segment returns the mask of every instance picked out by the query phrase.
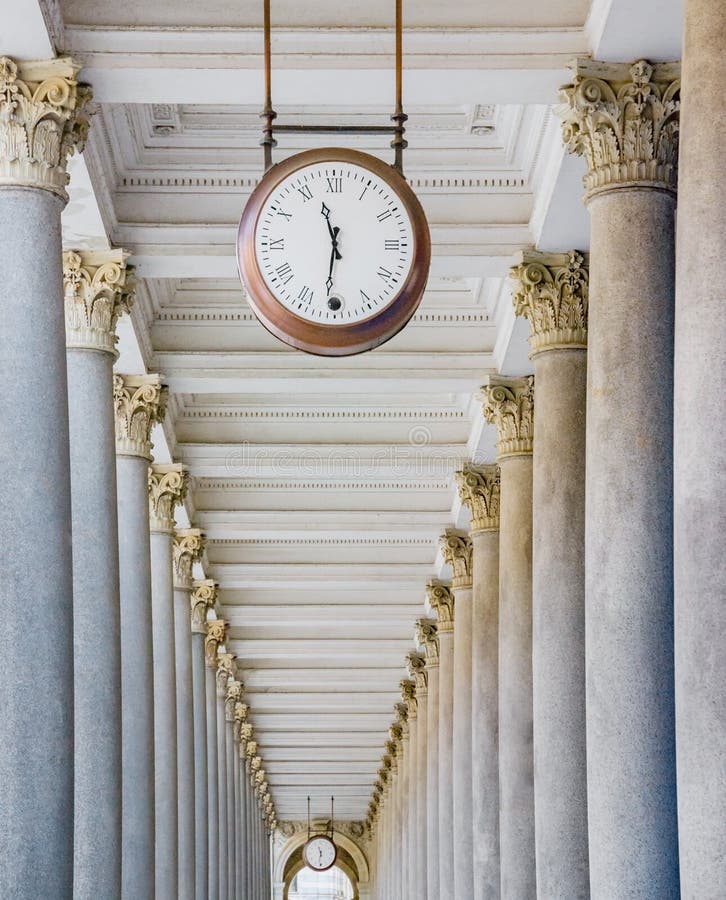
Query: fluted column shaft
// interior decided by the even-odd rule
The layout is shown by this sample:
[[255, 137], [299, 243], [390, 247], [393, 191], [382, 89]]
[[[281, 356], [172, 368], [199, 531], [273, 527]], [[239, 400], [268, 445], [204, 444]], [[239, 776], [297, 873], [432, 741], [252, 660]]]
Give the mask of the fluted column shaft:
[[174, 507], [183, 500], [186, 490], [186, 474], [181, 465], [152, 465], [148, 472], [150, 526], [152, 634], [153, 652], [155, 793], [155, 900], [179, 900], [178, 868], [178, 794], [175, 637], [174, 625], [173, 550]]
[[589, 894], [587, 822], [585, 659], [585, 424], [587, 350], [588, 275], [586, 257], [576, 252], [553, 254], [525, 251], [512, 271], [515, 308], [530, 321], [530, 354], [535, 370], [536, 398], [534, 417], [536, 440], [533, 453], [533, 684], [537, 884], [539, 896], [576, 900]]
[[[176, 689], [177, 741], [178, 850], [179, 900], [194, 900], [196, 893], [196, 870], [197, 860], [195, 811], [196, 803], [196, 766], [200, 763], [195, 759], [194, 674], [191, 604], [193, 563], [200, 559], [203, 551], [203, 538], [199, 529], [178, 529], [174, 536], [173, 554], [174, 566], [173, 605]], [[203, 641], [197, 641], [200, 673], [203, 678]], [[195, 626], [203, 626], [203, 620]]]
[[244, 836], [242, 820], [242, 789], [240, 775], [239, 744], [239, 738], [238, 729], [233, 732], [234, 741], [232, 755], [232, 772], [234, 796], [235, 825], [234, 832], [235, 836], [234, 847], [234, 883], [233, 900], [240, 900], [242, 893], [242, 849]]
[[205, 689], [207, 769], [207, 833], [208, 855], [208, 893], [210, 900], [219, 899], [219, 871], [220, 867], [219, 842], [219, 805], [218, 782], [217, 727], [217, 712], [216, 679], [215, 670], [207, 665], [205, 672]]
[[439, 619], [439, 705], [438, 728], [438, 757], [439, 761], [438, 784], [438, 811], [439, 877], [440, 885], [454, 885], [454, 874], [453, 843], [454, 845], [453, 774], [451, 747], [453, 730], [454, 648], [453, 621], [450, 630], [443, 630]]
[[227, 805], [227, 821], [226, 825], [228, 838], [227, 845], [227, 895], [230, 900], [234, 900], [235, 888], [235, 801], [234, 778], [234, 762], [235, 758], [231, 715], [228, 714], [225, 726], [225, 773]]
[[683, 101], [679, 172], [675, 330], [675, 443], [674, 447], [675, 507], [675, 648], [678, 799], [681, 892], [683, 897], [726, 896], [723, 849], [726, 844], [726, 763], [723, 736], [726, 731], [726, 662], [723, 651], [725, 640], [726, 555], [723, 551], [726, 528], [726, 430], [721, 410], [726, 392], [726, 305], [724, 301], [723, 261], [726, 256], [726, 209], [722, 195], [726, 173], [724, 165], [724, 86], [726, 82], [726, 7], [717, 0], [686, 0], [683, 60]]
[[[4, 521], [3, 627], [0, 634], [0, 884], [0, 895], [21, 899], [45, 896], [70, 897], [73, 883], [73, 645], [71, 503], [67, 378], [63, 319], [60, 216], [65, 203], [65, 158], [73, 145], [82, 146], [82, 122], [77, 112], [87, 97], [75, 82], [76, 67], [68, 60], [53, 60], [27, 68], [0, 58], [5, 103], [0, 129], [0, 256], [3, 350], [0, 360], [0, 419], [4, 425], [0, 451], [0, 500]], [[47, 130], [41, 141], [33, 138], [40, 119]], [[62, 87], [46, 80], [57, 76], [69, 94], [61, 101]], [[42, 669], [42, 691], [38, 686], [37, 659]]]
[[129, 309], [134, 299], [131, 272], [128, 277], [123, 250], [102, 253], [68, 252], [63, 254], [69, 411], [73, 554], [74, 688], [74, 897], [81, 900], [102, 895], [118, 899], [121, 891], [121, 665], [117, 504], [114, 436], [113, 377], [115, 326], [118, 316]]
[[192, 673], [192, 708], [194, 724], [194, 830], [195, 864], [194, 895], [196, 900], [205, 900], [208, 896], [209, 868], [208, 827], [209, 814], [208, 799], [208, 756], [206, 696], [205, 645], [206, 627], [206, 604], [202, 602], [195, 613], [194, 599], [197, 594], [196, 588], [192, 595], [191, 638]]
[[226, 724], [225, 717], [224, 694], [220, 692], [218, 677], [217, 683], [216, 744], [217, 787], [218, 791], [218, 842], [219, 892], [220, 900], [228, 900], [228, 830], [227, 809], [228, 803], [227, 780], [226, 743]]
[[417, 827], [415, 839], [416, 843], [416, 855], [417, 877], [419, 888], [418, 896], [425, 900], [429, 896], [427, 890], [427, 863], [426, 859], [427, 845], [427, 822], [426, 818], [427, 804], [426, 794], [427, 780], [427, 717], [428, 699], [427, 692], [417, 688], [419, 722], [420, 726], [418, 732], [418, 749], [416, 757]]
[[426, 807], [425, 812], [427, 824], [426, 841], [426, 864], [428, 897], [433, 900], [441, 896], [439, 880], [439, 789], [438, 784], [439, 762], [439, 667], [427, 658], [428, 682], [427, 711], [426, 729], [427, 733], [426, 779]]
[[122, 697], [122, 897], [127, 898], [153, 896], [155, 888], [155, 858], [154, 687], [152, 630], [149, 626], [152, 602], [148, 481], [151, 425], [162, 420], [166, 393], [156, 375], [142, 376], [114, 375], [114, 395], [116, 422], [116, 454], [118, 497]]
[[[416, 779], [419, 737], [419, 731], [423, 724], [419, 718], [416, 708], [417, 704], [414, 699], [413, 706], [409, 706], [409, 727], [411, 751], [411, 772], [409, 786], [408, 811], [408, 864], [412, 894], [416, 897], [419, 889], [418, 875], [416, 870], [417, 808], [417, 801], [418, 797], [416, 783]], [[384, 808], [381, 813], [381, 821], [385, 812]], [[385, 853], [385, 842], [382, 849]]]
[[409, 896], [411, 891], [411, 875], [409, 869], [409, 860], [408, 845], [410, 837], [409, 832], [409, 819], [408, 814], [411, 785], [411, 755], [410, 732], [407, 724], [402, 733], [402, 757], [400, 769], [401, 777], [401, 801], [400, 812], [401, 842], [399, 860], [401, 871], [402, 896]]
[[[593, 900], [622, 896], [679, 897], [675, 773], [673, 633], [672, 495], [675, 171], [678, 128], [678, 67], [666, 64], [653, 67], [643, 61], [631, 65], [578, 62], [573, 84], [562, 91], [567, 106], [565, 135], [570, 149], [587, 155], [590, 166], [586, 179], [591, 226], [587, 397], [585, 561], [586, 577], [587, 752], [590, 881]], [[627, 127], [627, 139], [617, 137]]]

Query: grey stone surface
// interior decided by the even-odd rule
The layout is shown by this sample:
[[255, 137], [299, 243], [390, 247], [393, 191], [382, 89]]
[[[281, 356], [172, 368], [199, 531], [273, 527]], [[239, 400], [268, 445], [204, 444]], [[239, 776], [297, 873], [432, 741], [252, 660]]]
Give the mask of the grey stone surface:
[[235, 840], [236, 836], [235, 825], [234, 754], [234, 748], [231, 722], [227, 721], [225, 731], [225, 743], [226, 747], [225, 760], [225, 769], [227, 804], [227, 833], [228, 837], [227, 860], [227, 876], [228, 896], [234, 900], [235, 886]]
[[536, 395], [533, 490], [533, 673], [535, 819], [538, 897], [562, 900], [585, 900], [589, 897], [585, 704], [585, 453], [586, 349], [546, 349], [534, 355]]
[[[418, 896], [423, 900], [433, 900], [427, 891], [427, 864], [426, 859], [427, 837], [427, 820], [426, 816], [427, 804], [426, 796], [427, 780], [427, 720], [428, 698], [427, 693], [419, 690], [417, 694], [418, 698], [418, 713], [420, 725], [418, 732], [418, 746], [416, 756], [416, 790], [417, 794], [416, 807], [417, 811], [415, 836], [417, 876]], [[393, 865], [397, 864], [394, 858]]]
[[453, 696], [453, 797], [454, 819], [454, 895], [457, 900], [472, 900], [474, 894], [473, 873], [473, 818], [472, 793], [472, 587], [455, 587], [455, 597]]
[[72, 502], [74, 623], [74, 899], [95, 900], [100, 894], [112, 900], [121, 895], [121, 662], [117, 498], [112, 378], [113, 354], [98, 350], [72, 348], [67, 351]]
[[439, 792], [439, 872], [440, 888], [454, 885], [454, 870], [453, 847], [454, 840], [453, 779], [453, 754], [452, 737], [453, 731], [454, 647], [454, 632], [446, 632], [439, 629], [439, 735], [438, 746], [439, 768], [438, 788]]
[[536, 896], [534, 815], [532, 719], [532, 455], [521, 455], [501, 458], [501, 491], [499, 581], [500, 599], [499, 622], [499, 719], [501, 897], [505, 900], [522, 900]]
[[472, 666], [472, 785], [474, 900], [498, 900], [500, 893], [499, 838], [499, 775], [498, 708], [499, 548], [499, 530], [472, 532], [473, 553]]
[[665, 900], [679, 896], [676, 818], [674, 716], [672, 542], [672, 453], [674, 262], [674, 197], [664, 190], [617, 188], [590, 199], [591, 232], [586, 464], [586, 607], [588, 806], [591, 892], [594, 900], [610, 900], [614, 896]]
[[226, 728], [224, 698], [217, 693], [216, 733], [216, 750], [218, 803], [218, 844], [219, 892], [220, 900], [227, 900], [228, 894], [228, 835], [227, 802], [228, 798], [227, 779], [226, 744]]
[[154, 750], [156, 763], [155, 770], [155, 870], [156, 900], [178, 900], [178, 796], [176, 690], [176, 663], [175, 658], [172, 567], [172, 533], [164, 531], [151, 531], [153, 667], [154, 693]]
[[217, 767], [217, 682], [215, 670], [206, 667], [204, 671], [206, 691], [205, 705], [207, 720], [207, 888], [210, 897], [217, 897], [219, 893], [219, 773]]
[[407, 827], [408, 833], [408, 868], [410, 875], [411, 890], [414, 895], [418, 887], [418, 878], [416, 870], [416, 834], [417, 802], [416, 776], [417, 768], [416, 762], [418, 749], [419, 731], [422, 726], [421, 720], [418, 714], [413, 718], [409, 719], [410, 755], [411, 765], [409, 783], [409, 803]]
[[439, 869], [439, 793], [438, 788], [439, 754], [438, 750], [439, 738], [438, 724], [439, 710], [439, 667], [427, 665], [428, 677], [427, 721], [427, 766], [426, 781], [427, 785], [426, 800], [427, 840], [427, 877], [428, 895], [431, 900], [440, 896]]
[[726, 166], [723, 137], [726, 130], [726, 6], [717, 0], [686, 0], [683, 61], [676, 273], [675, 344], [675, 443], [674, 447], [675, 505], [675, 634], [676, 722], [681, 892], [683, 897], [726, 897], [726, 687], [726, 552], [726, 426], [723, 412], [726, 393], [726, 295], [723, 268], [726, 257], [726, 206], [722, 200]]
[[119, 539], [119, 573], [121, 606], [122, 740], [122, 897], [131, 899], [154, 896], [154, 712], [152, 649], [150, 546], [147, 479], [148, 459], [136, 456], [117, 456], [117, 475]]
[[204, 635], [200, 633], [191, 633], [192, 675], [192, 708], [194, 724], [194, 825], [195, 833], [194, 842], [195, 864], [195, 900], [206, 900], [208, 893], [209, 867], [208, 862], [208, 785], [206, 691], [206, 677], [204, 657]]
[[409, 794], [411, 778], [410, 773], [411, 760], [410, 755], [410, 738], [405, 733], [402, 739], [401, 799], [400, 814], [400, 821], [401, 837], [399, 863], [401, 873], [402, 895], [405, 896], [411, 892], [410, 881], [410, 873], [408, 867], [408, 822]]
[[250, 837], [248, 815], [248, 785], [244, 762], [239, 760], [240, 804], [239, 875], [239, 900], [243, 900], [247, 896], [248, 886], [248, 873], [249, 843]]
[[234, 889], [232, 895], [234, 900], [238, 900], [242, 893], [241, 862], [244, 837], [242, 825], [242, 802], [239, 761], [239, 744], [236, 740], [233, 747], [232, 767], [235, 819], [234, 832], [235, 836], [234, 845]]
[[71, 513], [67, 392], [60, 226], [61, 199], [47, 191], [0, 186], [0, 293], [3, 351], [0, 355], [0, 420], [4, 425], [0, 446], [0, 504], [6, 526], [4, 530], [2, 596], [3, 625], [0, 636], [0, 896], [22, 900], [44, 896], [70, 898], [73, 880], [73, 651]]
[[178, 808], [178, 866], [179, 900], [193, 900], [195, 893], [195, 811], [196, 786], [194, 740], [192, 651], [192, 638], [190, 626], [190, 590], [176, 585], [173, 594], [176, 711], [177, 723], [177, 786]]

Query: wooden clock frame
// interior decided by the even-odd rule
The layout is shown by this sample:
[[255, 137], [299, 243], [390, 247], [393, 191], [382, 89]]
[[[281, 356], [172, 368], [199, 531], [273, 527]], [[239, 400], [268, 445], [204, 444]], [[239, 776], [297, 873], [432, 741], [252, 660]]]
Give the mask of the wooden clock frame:
[[[302, 853], [303, 860], [307, 866], [317, 872], [324, 872], [329, 870], [337, 863], [338, 849], [334, 840], [326, 834], [314, 834], [316, 835], [311, 835], [303, 846]], [[322, 839], [323, 839], [329, 842], [334, 847], [334, 856], [332, 861], [329, 865], [322, 868], [312, 866], [308, 860], [306, 854], [307, 848], [312, 841]]]

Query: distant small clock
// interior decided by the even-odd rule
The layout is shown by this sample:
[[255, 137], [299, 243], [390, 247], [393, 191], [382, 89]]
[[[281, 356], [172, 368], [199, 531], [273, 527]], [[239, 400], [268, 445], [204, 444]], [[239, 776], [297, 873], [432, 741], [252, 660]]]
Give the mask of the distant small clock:
[[329, 869], [334, 865], [337, 858], [337, 848], [333, 840], [326, 835], [313, 835], [306, 843], [303, 848], [303, 859], [307, 866], [316, 871], [325, 871]]
[[301, 152], [270, 168], [249, 198], [239, 226], [237, 252], [240, 275], [246, 287], [249, 302], [261, 323], [279, 339], [298, 349], [320, 356], [346, 356], [372, 349], [393, 337], [412, 317], [422, 298], [429, 272], [431, 248], [429, 230], [422, 207], [410, 186], [394, 168], [371, 155], [350, 149], [330, 148]]

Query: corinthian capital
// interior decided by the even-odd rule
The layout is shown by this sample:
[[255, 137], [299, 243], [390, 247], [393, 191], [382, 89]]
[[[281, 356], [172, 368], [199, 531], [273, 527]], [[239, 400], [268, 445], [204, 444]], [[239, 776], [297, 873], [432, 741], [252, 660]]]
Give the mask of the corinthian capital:
[[194, 563], [200, 561], [204, 550], [204, 536], [200, 529], [190, 528], [188, 529], [176, 529], [174, 533], [173, 548], [173, 565], [174, 587], [182, 589], [192, 589], [192, 568]]
[[217, 599], [218, 589], [217, 583], [212, 578], [193, 582], [193, 589], [190, 597], [191, 611], [191, 630], [195, 633], [207, 634], [208, 628], [207, 616], [208, 610], [214, 608]]
[[444, 559], [451, 567], [453, 571], [452, 586], [456, 588], [472, 586], [472, 545], [470, 537], [467, 533], [454, 528], [447, 528], [444, 534], [440, 539], [440, 546]]
[[588, 297], [588, 256], [573, 250], [567, 253], [542, 253], [528, 249], [520, 254], [520, 263], [511, 268], [510, 275], [513, 285], [513, 298], [516, 314], [527, 318], [530, 325], [530, 338], [531, 356], [546, 350], [562, 348], [585, 348], [587, 343]]
[[218, 663], [218, 648], [225, 643], [227, 630], [227, 624], [224, 620], [218, 619], [212, 619], [207, 622], [207, 630], [205, 640], [205, 661], [208, 668], [216, 670]]
[[452, 632], [454, 625], [454, 613], [455, 609], [454, 596], [449, 583], [433, 579], [426, 584], [426, 591], [428, 603], [437, 614], [437, 633], [443, 633]]
[[188, 473], [182, 464], [153, 464], [149, 467], [148, 480], [150, 526], [151, 532], [159, 532], [172, 533], [174, 529], [174, 511], [177, 505], [182, 503], [186, 495], [188, 487]]
[[425, 618], [418, 618], [415, 623], [415, 628], [416, 640], [419, 646], [423, 649], [426, 665], [428, 669], [438, 666], [439, 662], [439, 649], [438, 634], [436, 624], [434, 620]]
[[42, 61], [18, 63], [7, 57], [0, 57], [0, 184], [35, 187], [51, 191], [67, 201], [68, 197], [65, 189], [69, 179], [66, 170], [67, 158], [74, 152], [82, 151], [88, 131], [88, 119], [82, 111], [92, 96], [91, 86], [77, 83], [76, 75], [80, 67], [67, 57]]
[[513, 456], [531, 454], [533, 449], [534, 377], [530, 376], [515, 378], [496, 377], [492, 376], [488, 385], [482, 388], [483, 414], [486, 421], [496, 426], [498, 434], [498, 460]]
[[[233, 678], [235, 657], [233, 653], [223, 652], [218, 646], [217, 655], [217, 666], [216, 675], [217, 695], [221, 700], [226, 700], [227, 689], [230, 679]], [[227, 636], [228, 628], [227, 623], [225, 623], [225, 641]]]
[[500, 476], [499, 467], [495, 465], [478, 466], [468, 463], [456, 475], [459, 494], [462, 503], [470, 509], [471, 523], [470, 530], [472, 534], [483, 531], [499, 530], [500, 496]]
[[242, 696], [243, 684], [232, 677], [227, 680], [225, 699], [225, 719], [229, 722], [234, 722], [235, 718], [235, 706]]
[[113, 395], [115, 410], [116, 449], [117, 455], [134, 456], [150, 459], [152, 446], [150, 436], [153, 425], [163, 420], [168, 392], [158, 375], [127, 375], [115, 374], [113, 380]]
[[572, 65], [573, 81], [559, 90], [562, 104], [558, 111], [563, 121], [563, 138], [568, 151], [585, 157], [588, 168], [584, 181], [587, 198], [600, 191], [626, 185], [644, 185], [675, 191], [677, 178], [680, 96], [680, 63], [651, 64], [643, 59], [630, 64], [581, 59]]
[[417, 714], [417, 702], [415, 681], [408, 679], [402, 679], [399, 684], [401, 697], [407, 708], [409, 721], [416, 718]]
[[125, 265], [128, 252], [119, 249], [108, 251], [67, 251], [63, 253], [64, 298], [65, 313], [66, 347], [105, 351], [115, 356], [116, 330], [117, 321], [121, 314], [130, 310], [135, 298], [135, 281], [132, 266]]
[[416, 694], [418, 698], [427, 695], [427, 674], [425, 661], [425, 657], [419, 651], [410, 651], [406, 657], [406, 664], [408, 672], [410, 678], [414, 680], [416, 688]]
[[252, 760], [257, 754], [257, 742], [253, 740], [248, 740], [246, 747], [246, 755], [247, 759]]

